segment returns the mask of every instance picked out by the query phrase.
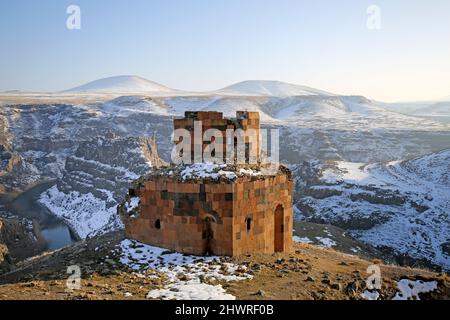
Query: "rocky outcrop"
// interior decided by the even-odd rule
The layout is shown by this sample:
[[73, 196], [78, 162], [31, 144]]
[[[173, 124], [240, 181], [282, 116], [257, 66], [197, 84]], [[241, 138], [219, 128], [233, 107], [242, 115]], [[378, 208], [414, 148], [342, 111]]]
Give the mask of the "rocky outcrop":
[[5, 273], [11, 270], [13, 266], [12, 263], [11, 258], [10, 258], [8, 249], [6, 246], [6, 245], [0, 243], [0, 274]]
[[128, 189], [130, 181], [134, 180], [147, 172], [155, 164], [159, 167], [166, 163], [158, 157], [156, 142], [151, 138], [144, 137], [136, 138], [99, 137], [89, 141], [81, 143], [74, 155], [67, 158], [63, 177], [58, 183], [58, 188], [61, 192], [68, 193], [74, 191], [84, 194], [91, 193], [96, 197], [112, 204], [114, 204], [123, 197], [124, 191]]
[[0, 115], [0, 193], [3, 193], [20, 186], [23, 181], [19, 178], [20, 174], [24, 171], [24, 165], [23, 160], [18, 152], [15, 151], [12, 146], [10, 141], [11, 139], [11, 135], [9, 131], [9, 127], [7, 119]]
[[361, 192], [363, 193], [352, 194], [350, 195], [350, 199], [355, 202], [356, 201], [366, 201], [372, 204], [395, 205], [402, 205], [406, 202], [405, 197], [400, 196], [392, 194], [389, 194], [381, 190], [376, 194], [372, 194]]
[[10, 150], [6, 146], [2, 145], [0, 145], [0, 174], [11, 172], [13, 171], [15, 167], [21, 164], [22, 160], [19, 154]]
[[42, 241], [39, 241], [35, 235], [35, 230], [36, 224], [32, 221], [28, 219], [9, 215], [10, 216], [0, 218], [0, 245], [4, 246], [3, 250], [2, 250], [6, 258], [2, 261], [7, 261], [12, 267], [12, 264], [38, 254], [46, 249], [46, 243]]
[[63, 176], [54, 186], [42, 194], [40, 201], [53, 213], [66, 221], [80, 238], [85, 238], [92, 235], [121, 228], [122, 224], [117, 213], [116, 206], [124, 197], [132, 181], [149, 172], [154, 164], [161, 166], [165, 164], [158, 156], [155, 139], [149, 138], [122, 138], [110, 134], [106, 137], [98, 137], [80, 144], [74, 155], [67, 158]]
[[58, 179], [62, 179], [65, 173], [66, 159], [73, 156], [87, 142], [98, 136], [107, 138], [111, 135], [124, 139], [128, 138], [135, 139], [140, 136], [149, 136], [156, 134], [161, 154], [167, 158], [170, 153], [169, 143], [171, 131], [171, 122], [168, 116], [146, 112], [151, 105], [147, 104], [135, 112], [128, 106], [113, 106], [109, 104], [74, 105], [57, 103], [50, 104], [38, 104], [7, 105], [0, 107], [0, 192], [3, 188], [5, 192], [22, 191], [37, 181]]
[[4, 242], [5, 232], [5, 227], [4, 223], [2, 219], [0, 219], [0, 274], [7, 272], [11, 270], [13, 266], [9, 252], [8, 248]]

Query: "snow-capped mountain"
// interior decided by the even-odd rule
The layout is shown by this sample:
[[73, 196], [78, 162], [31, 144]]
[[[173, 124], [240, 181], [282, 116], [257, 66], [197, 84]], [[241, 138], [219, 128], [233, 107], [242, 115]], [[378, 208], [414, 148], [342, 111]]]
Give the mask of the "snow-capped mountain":
[[93, 81], [89, 83], [64, 91], [68, 93], [72, 92], [73, 93], [139, 93], [156, 94], [161, 93], [165, 94], [178, 92], [177, 91], [152, 81], [136, 76], [114, 76]]
[[324, 95], [329, 96], [333, 94], [320, 90], [304, 86], [297, 85], [279, 81], [259, 80], [248, 80], [228, 86], [218, 91], [218, 93], [232, 94], [247, 95], [283, 97], [294, 96]]

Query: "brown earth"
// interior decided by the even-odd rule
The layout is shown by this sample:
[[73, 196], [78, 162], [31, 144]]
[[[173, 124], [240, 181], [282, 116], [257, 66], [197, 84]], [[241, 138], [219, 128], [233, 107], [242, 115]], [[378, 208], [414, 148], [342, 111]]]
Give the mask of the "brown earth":
[[[421, 295], [421, 299], [448, 299], [450, 294], [447, 274], [440, 274], [422, 269], [405, 268], [392, 265], [385, 265], [378, 261], [370, 261], [329, 249], [323, 249], [313, 245], [303, 244], [294, 244], [295, 251], [290, 254], [252, 255], [230, 259], [234, 262], [246, 265], [255, 278], [238, 282], [222, 283], [227, 292], [234, 295], [239, 299], [265, 300], [270, 299], [361, 299], [361, 294], [365, 289], [366, 270], [368, 266], [375, 263], [380, 266], [382, 279], [381, 299], [391, 299], [397, 290], [395, 281], [405, 278], [438, 281], [438, 289], [431, 293]], [[61, 250], [45, 254], [20, 263], [16, 271], [0, 276], [0, 299], [145, 299], [148, 292], [153, 289], [162, 288], [164, 284], [163, 276], [156, 279], [143, 278], [119, 263], [117, 255], [114, 250], [123, 237], [122, 232], [115, 232], [107, 235], [80, 242]], [[81, 267], [82, 277], [80, 290], [69, 292], [66, 288], [66, 282], [68, 278], [67, 267], [75, 264]]]

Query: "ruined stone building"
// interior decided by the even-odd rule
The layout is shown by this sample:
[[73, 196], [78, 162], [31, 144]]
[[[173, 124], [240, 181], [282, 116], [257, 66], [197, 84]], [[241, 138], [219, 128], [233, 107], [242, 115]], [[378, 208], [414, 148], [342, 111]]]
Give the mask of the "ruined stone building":
[[[185, 253], [200, 255], [208, 254], [232, 256], [249, 253], [268, 253], [289, 251], [292, 247], [293, 209], [292, 205], [293, 183], [290, 171], [281, 165], [274, 171], [265, 172], [263, 167], [268, 166], [260, 158], [257, 164], [217, 164], [203, 162], [203, 159], [192, 164], [172, 165], [156, 169], [136, 181], [118, 210], [123, 220], [127, 237], [144, 243]], [[253, 128], [257, 140], [252, 140], [253, 145], [246, 139], [246, 150], [254, 148], [260, 153], [260, 131], [259, 112], [237, 112], [237, 117], [232, 119], [224, 118], [220, 112], [186, 112], [184, 118], [174, 120], [174, 129], [183, 128], [193, 133], [195, 121], [202, 120], [203, 131], [213, 127], [223, 132], [227, 129], [242, 129]], [[205, 148], [210, 142], [201, 142], [201, 149]], [[194, 159], [193, 149], [197, 147], [192, 144], [192, 159]]]

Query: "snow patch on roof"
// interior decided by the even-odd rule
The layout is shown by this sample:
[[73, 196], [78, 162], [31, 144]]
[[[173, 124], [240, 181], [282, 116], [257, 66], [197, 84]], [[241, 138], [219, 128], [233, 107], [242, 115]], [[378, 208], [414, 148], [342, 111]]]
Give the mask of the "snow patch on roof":
[[217, 180], [220, 178], [224, 178], [230, 180], [235, 180], [239, 176], [259, 176], [263, 175], [263, 172], [258, 170], [252, 169], [246, 169], [242, 168], [238, 170], [232, 170], [228, 169], [226, 164], [216, 164], [206, 162], [208, 163], [196, 163], [189, 165], [185, 167], [181, 170], [180, 175], [183, 180], [198, 179], [211, 178], [209, 179]]
[[237, 178], [235, 172], [222, 170], [224, 168], [226, 168], [226, 165], [220, 165], [212, 163], [196, 163], [184, 168], [181, 172], [181, 176], [183, 180], [186, 180], [196, 178], [210, 178], [216, 180], [220, 178], [220, 177], [224, 177], [230, 180], [233, 180]]

